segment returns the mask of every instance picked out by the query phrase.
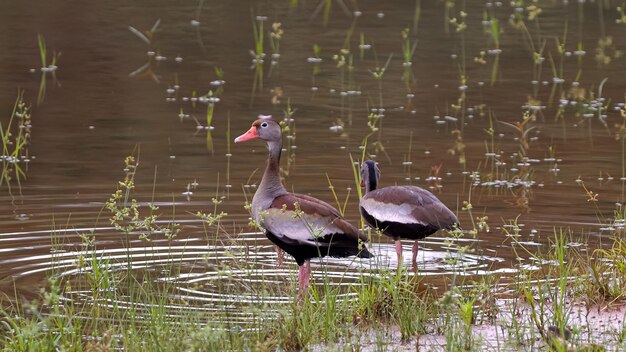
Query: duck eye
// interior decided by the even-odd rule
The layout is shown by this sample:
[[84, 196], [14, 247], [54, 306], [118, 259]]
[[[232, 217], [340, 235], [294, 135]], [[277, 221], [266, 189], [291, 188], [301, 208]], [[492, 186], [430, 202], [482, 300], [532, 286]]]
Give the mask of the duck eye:
[[268, 125], [268, 123], [267, 122], [263, 122], [261, 125], [262, 128], [266, 128]]

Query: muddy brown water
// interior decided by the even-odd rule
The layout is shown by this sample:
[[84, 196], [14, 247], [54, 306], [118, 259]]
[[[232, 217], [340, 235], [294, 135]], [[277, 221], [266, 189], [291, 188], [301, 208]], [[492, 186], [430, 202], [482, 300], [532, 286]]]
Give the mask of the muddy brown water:
[[[581, 238], [572, 239], [590, 251], [611, 241], [614, 209], [624, 202], [621, 141], [615, 139], [626, 88], [626, 60], [615, 53], [626, 48], [625, 26], [617, 23], [616, 2], [602, 9], [596, 2], [545, 2], [538, 29], [533, 21], [526, 21], [535, 47], [543, 49], [544, 60], [534, 77], [532, 55], [525, 34], [508, 23], [516, 12], [527, 18], [529, 10], [498, 2], [466, 1], [467, 28], [462, 35], [446, 24], [444, 2], [422, 1], [417, 31], [408, 36], [418, 43], [409, 69], [415, 81], [402, 82], [402, 29], [414, 27], [415, 2], [349, 4], [348, 15], [334, 1], [328, 24], [323, 26], [323, 11], [315, 15], [316, 1], [303, 2], [291, 9], [288, 1], [213, 1], [195, 2], [142, 1], [68, 2], [6, 2], [0, 15], [0, 91], [1, 121], [5, 127], [19, 87], [25, 90], [26, 100], [32, 104], [33, 126], [29, 163], [20, 162], [27, 176], [18, 184], [2, 185], [0, 196], [0, 290], [7, 296], [36, 297], [50, 274], [82, 280], [76, 264], [83, 248], [80, 234], [94, 236], [97, 256], [110, 260], [112, 271], [125, 269], [129, 252], [136, 270], [148, 270], [156, 282], [174, 282], [172, 309], [193, 302], [200, 309], [212, 311], [260, 299], [244, 288], [261, 283], [278, 289], [263, 299], [273, 302], [289, 302], [291, 298], [279, 289], [293, 276], [293, 263], [278, 269], [272, 244], [248, 225], [244, 191], [249, 199], [260, 177], [267, 152], [260, 141], [230, 146], [228, 141], [247, 130], [258, 114], [269, 114], [282, 121], [288, 101], [294, 109], [295, 141], [283, 154], [283, 167], [293, 158], [284, 181], [288, 189], [316, 196], [335, 205], [326, 174], [342, 201], [350, 193], [345, 216], [355, 224], [360, 222], [350, 157], [360, 158], [362, 140], [370, 131], [366, 123], [372, 110], [383, 108], [380, 130], [368, 139], [367, 154], [380, 162], [383, 185], [412, 184], [431, 189], [458, 215], [465, 229], [472, 229], [469, 214], [461, 208], [471, 195], [474, 217], [487, 216], [490, 232], [463, 238], [478, 251], [462, 256], [463, 271], [446, 264], [445, 232], [422, 241], [420, 273], [434, 286], [445, 284], [440, 278], [458, 273], [513, 276], [520, 267], [538, 264], [530, 258], [516, 259], [509, 226], [516, 220], [520, 227], [518, 239], [530, 248], [546, 248], [555, 229], [569, 229]], [[110, 213], [102, 207], [124, 177], [123, 161], [139, 145], [140, 163], [134, 196], [145, 212], [148, 202], [156, 201], [164, 223], [174, 218], [183, 228], [172, 242], [155, 235], [150, 243], [131, 233], [130, 244], [109, 224]], [[339, 285], [358, 284], [360, 275], [396, 267], [392, 243], [385, 238], [373, 238], [373, 261], [331, 259], [314, 263], [315, 280], [322, 283], [327, 276]], [[520, 142], [514, 129], [496, 121], [520, 122], [530, 96], [542, 105], [528, 134], [527, 166], [519, 165]], [[597, 96], [602, 79], [608, 78], [602, 89], [606, 116], [576, 114], [585, 102], [560, 102], [575, 85]], [[256, 15], [267, 16], [262, 88], [257, 81], [250, 51], [254, 48], [252, 24]], [[36, 105], [41, 75], [37, 33], [44, 35], [49, 55], [59, 52], [55, 81], [48, 73], [44, 101]], [[485, 52], [486, 65], [475, 61], [482, 51], [496, 49], [483, 18], [483, 12], [499, 20], [501, 29], [498, 77], [493, 86], [490, 81], [495, 55]], [[211, 131], [206, 130], [206, 104], [188, 99], [217, 89], [215, 67], [223, 68], [225, 84], [215, 108]], [[217, 210], [226, 212], [219, 231], [206, 230], [194, 213], [213, 211], [212, 197], [222, 199]], [[271, 50], [268, 32], [273, 22], [281, 22], [280, 56], [270, 75]], [[596, 61], [598, 40], [604, 35], [613, 37], [605, 53], [616, 56], [605, 66]], [[556, 39], [562, 37], [568, 24], [562, 70], [555, 84], [551, 59], [560, 73]], [[339, 68], [334, 58], [346, 42], [349, 46], [353, 69]], [[128, 26], [147, 31], [160, 19], [160, 23], [149, 44], [130, 31]], [[451, 152], [457, 140], [456, 130], [462, 131], [465, 165]], [[380, 85], [371, 73], [393, 54]], [[313, 44], [321, 48], [320, 72], [313, 76]], [[74, 290], [67, 299], [89, 300], [89, 291]], [[494, 130], [495, 157], [490, 155], [490, 115]], [[599, 200], [589, 203], [580, 180]], [[464, 89], [466, 97], [459, 112], [453, 109]], [[459, 70], [465, 65], [466, 91], [459, 80]], [[522, 185], [515, 180], [525, 167], [529, 172]], [[369, 49], [358, 49], [361, 33]], [[556, 119], [560, 104], [566, 104], [563, 115]], [[380, 142], [385, 150], [376, 152], [373, 142]], [[428, 180], [437, 167], [439, 181]], [[451, 13], [459, 17], [461, 3]], [[579, 40], [585, 52], [577, 54]], [[129, 76], [149, 62], [148, 68]]]

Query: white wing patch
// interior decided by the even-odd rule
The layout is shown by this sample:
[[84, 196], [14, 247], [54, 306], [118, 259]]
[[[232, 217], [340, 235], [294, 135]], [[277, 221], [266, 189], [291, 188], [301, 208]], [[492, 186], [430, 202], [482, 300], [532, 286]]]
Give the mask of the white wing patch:
[[262, 212], [261, 216], [262, 220], [261, 225], [266, 229], [278, 237], [286, 238], [303, 244], [314, 245], [317, 237], [319, 237], [330, 234], [342, 233], [342, 231], [327, 218], [312, 214], [299, 214], [297, 217], [294, 211], [270, 208]]
[[388, 203], [380, 202], [373, 199], [363, 199], [359, 205], [364, 208], [364, 210], [380, 222], [388, 221], [389, 222], [395, 222], [407, 224], [418, 224], [427, 225], [426, 223], [418, 220], [411, 214], [417, 207], [413, 205], [404, 203], [404, 204], [399, 205]]

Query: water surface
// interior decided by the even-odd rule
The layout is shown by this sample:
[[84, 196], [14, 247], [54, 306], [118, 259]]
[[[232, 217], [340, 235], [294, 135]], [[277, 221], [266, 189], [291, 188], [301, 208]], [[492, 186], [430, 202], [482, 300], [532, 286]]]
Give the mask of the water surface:
[[[623, 120], [618, 111], [624, 103], [626, 61], [618, 54], [626, 45], [623, 24], [616, 23], [615, 5], [603, 8], [594, 2], [545, 2], [539, 23], [526, 32], [508, 23], [517, 14], [528, 18], [528, 9], [498, 2], [468, 1], [446, 14], [443, 2], [422, 1], [419, 21], [415, 21], [415, 3], [394, 4], [361, 2], [347, 13], [334, 3], [327, 25], [313, 2], [303, 2], [291, 9], [288, 1], [120, 2], [36, 2], [4, 4], [1, 19], [0, 94], [3, 127], [8, 121], [18, 88], [32, 105], [32, 138], [22, 183], [3, 184], [0, 195], [0, 291], [34, 299], [50, 274], [84, 280], [78, 262], [93, 253], [111, 263], [107, 270], [126, 270], [129, 257], [135, 270], [148, 272], [155, 283], [173, 283], [172, 312], [190, 305], [211, 311], [227, 309], [238, 315], [237, 305], [259, 300], [248, 287], [268, 286], [262, 299], [272, 303], [289, 303], [295, 265], [289, 260], [279, 268], [272, 243], [248, 225], [249, 215], [244, 206], [259, 182], [267, 151], [260, 141], [230, 145], [260, 113], [282, 120], [289, 105], [294, 111], [289, 123], [292, 133], [282, 157], [287, 189], [316, 196], [335, 205], [327, 176], [341, 201], [349, 194], [345, 216], [355, 224], [360, 223], [350, 155], [358, 161], [364, 138], [369, 134], [368, 119], [376, 114], [378, 131], [369, 137], [365, 155], [379, 161], [383, 185], [408, 184], [429, 188], [458, 215], [465, 229], [473, 228], [469, 213], [463, 210], [464, 201], [471, 201], [474, 220], [487, 215], [490, 231], [463, 238], [476, 252], [461, 255], [459, 265], [452, 267], [445, 258], [456, 251], [440, 233], [422, 242], [420, 273], [431, 286], [443, 286], [450, 275], [514, 275], [520, 267], [542, 265], [513, 247], [546, 248], [555, 230], [568, 229], [578, 236], [571, 241], [593, 251], [614, 235], [613, 212], [624, 203], [623, 147], [616, 134]], [[164, 225], [174, 219], [183, 229], [173, 241], [154, 234], [149, 242], [132, 233], [128, 238], [111, 226], [104, 204], [124, 177], [124, 158], [139, 149], [134, 195], [144, 212], [151, 201], [158, 205]], [[374, 236], [372, 247], [377, 257], [371, 261], [331, 259], [313, 262], [316, 284], [359, 285], [362, 275], [376, 275], [396, 266], [391, 240]], [[49, 55], [59, 53], [55, 81], [48, 73], [44, 100], [37, 104], [41, 76], [37, 34], [44, 35]], [[253, 24], [265, 26], [264, 64], [255, 66], [250, 51], [254, 49]], [[221, 201], [217, 209], [226, 213], [218, 228], [206, 228], [194, 213], [214, 211], [213, 197]], [[281, 24], [280, 55], [273, 66], [269, 34], [275, 21]], [[523, 121], [525, 110], [533, 117], [525, 148], [512, 124]], [[218, 96], [211, 125], [207, 127], [207, 103], [192, 100], [211, 91]], [[409, 45], [417, 44], [410, 64], [403, 64], [401, 32], [407, 27]], [[461, 18], [464, 9], [467, 29], [459, 33], [445, 16]], [[147, 31], [160, 21], [148, 44], [128, 28]], [[91, 293], [77, 286], [67, 300], [89, 300]], [[496, 18], [501, 28], [497, 45], [489, 31]], [[598, 40], [611, 36], [611, 45], [599, 48]], [[534, 65], [532, 49], [540, 51], [541, 62]], [[597, 62], [599, 52], [610, 58], [609, 64]], [[590, 202], [583, 184], [598, 198]], [[216, 67], [224, 71], [222, 86], [215, 71]], [[381, 80], [373, 77], [389, 62]], [[94, 243], [86, 247], [83, 236], [94, 238]], [[566, 36], [561, 56], [557, 48]], [[264, 80], [254, 79], [260, 68]], [[593, 111], [596, 102], [606, 110]], [[322, 48], [317, 58], [313, 45]]]

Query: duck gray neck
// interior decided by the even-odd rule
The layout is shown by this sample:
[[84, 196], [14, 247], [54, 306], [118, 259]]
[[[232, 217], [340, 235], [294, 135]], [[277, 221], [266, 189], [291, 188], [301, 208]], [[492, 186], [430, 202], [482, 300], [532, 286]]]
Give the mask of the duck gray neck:
[[286, 188], [282, 185], [280, 177], [280, 161], [282, 146], [281, 141], [271, 141], [267, 143], [269, 154], [266, 164], [266, 167], [264, 173], [259, 189], [265, 189], [272, 195], [275, 197], [287, 193]]
[[262, 225], [262, 217], [260, 213], [270, 207], [274, 199], [277, 197], [288, 193], [283, 185], [282, 185], [280, 177], [280, 158], [282, 146], [282, 141], [270, 141], [266, 143], [269, 150], [269, 155], [266, 163], [266, 167], [260, 184], [252, 200], [252, 212], [255, 219], [259, 225]]
[[368, 167], [367, 170], [368, 173], [367, 178], [365, 183], [365, 187], [366, 193], [367, 193], [376, 189], [377, 187], [377, 178], [376, 171], [375, 167]]

